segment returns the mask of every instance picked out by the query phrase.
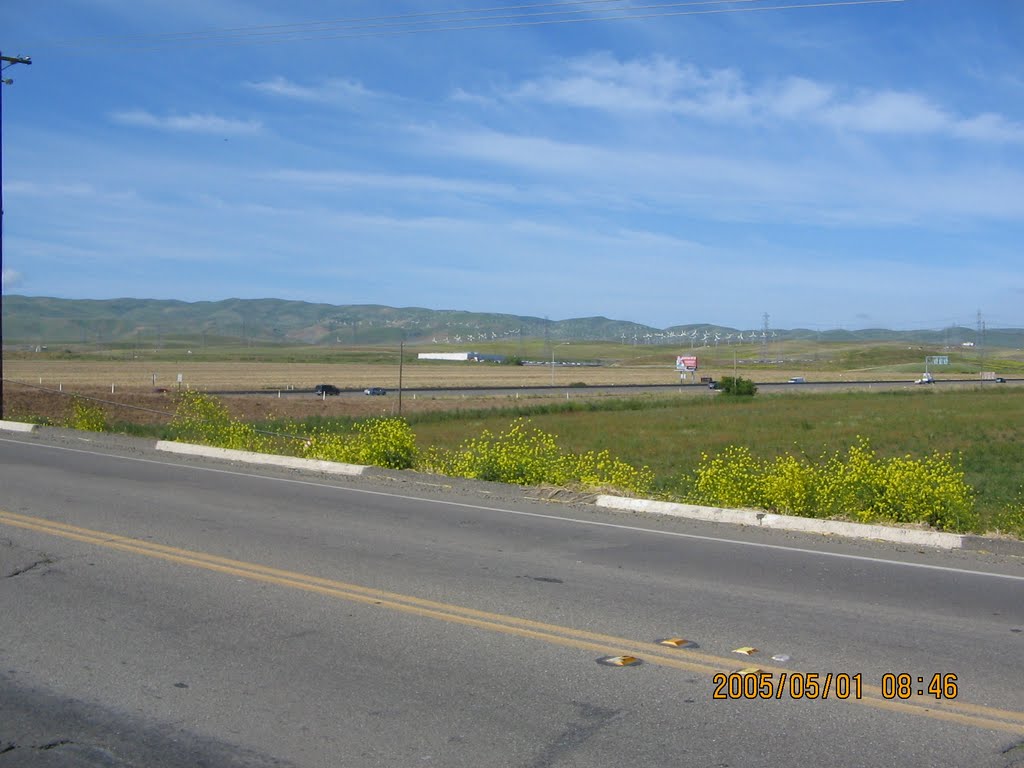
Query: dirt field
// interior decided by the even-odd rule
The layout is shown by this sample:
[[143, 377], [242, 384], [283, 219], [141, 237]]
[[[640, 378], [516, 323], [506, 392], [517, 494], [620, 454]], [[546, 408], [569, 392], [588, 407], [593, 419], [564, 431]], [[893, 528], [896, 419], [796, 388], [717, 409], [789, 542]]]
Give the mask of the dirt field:
[[[283, 394], [279, 399], [276, 395], [258, 396], [218, 396], [233, 417], [246, 421], [256, 421], [266, 419], [300, 419], [311, 416], [360, 418], [397, 415], [397, 396], [371, 397], [352, 395], [322, 399], [310, 394]], [[127, 422], [142, 424], [164, 424], [170, 421], [175, 407], [173, 391], [162, 393], [118, 390], [113, 394], [107, 389], [80, 386], [73, 393], [93, 398], [104, 409], [108, 423]], [[4, 417], [11, 420], [29, 420], [46, 419], [53, 423], [65, 423], [72, 413], [73, 400], [68, 389], [61, 393], [14, 385], [7, 382], [4, 388]], [[477, 397], [433, 397], [415, 396], [405, 393], [402, 403], [403, 415], [443, 410], [493, 408], [543, 400], [544, 396], [516, 399], [507, 396]]]
[[[24, 359], [4, 361], [4, 419], [46, 419], [54, 423], [65, 422], [72, 410], [72, 393], [101, 400], [109, 422], [166, 423], [173, 412], [178, 373], [182, 378], [181, 386], [203, 391], [241, 390], [266, 391], [267, 395], [220, 396], [233, 416], [248, 421], [276, 418], [302, 418], [313, 415], [363, 417], [397, 414], [398, 365], [224, 362], [145, 363], [126, 361], [92, 362]], [[407, 363], [401, 372], [404, 389], [437, 389], [467, 387], [549, 387], [553, 381], [559, 389], [493, 396], [405, 393], [402, 402], [403, 416], [428, 411], [504, 407], [566, 398], [612, 396], [589, 393], [586, 387], [570, 388], [578, 382], [591, 386], [618, 384], [679, 384], [679, 375], [671, 366], [597, 367], [549, 366], [499, 366], [486, 363]], [[390, 392], [385, 398], [346, 394], [321, 400], [312, 394], [314, 385], [328, 382], [344, 389], [385, 388]], [[783, 380], [794, 374], [788, 371], [738, 373], [761, 381]], [[732, 371], [700, 371], [717, 379]], [[856, 374], [844, 374], [852, 381]]]
[[[93, 398], [102, 406], [110, 423], [164, 424], [173, 415], [178, 372], [182, 374], [183, 385], [202, 391], [233, 390], [267, 390], [267, 395], [219, 396], [233, 416], [247, 421], [315, 416], [345, 416], [358, 418], [397, 414], [398, 366], [235, 363], [149, 364], [59, 361], [5, 361], [4, 417], [12, 420], [44, 418], [54, 423], [64, 423], [72, 412], [72, 394]], [[477, 386], [507, 386], [542, 387], [551, 385], [550, 367], [512, 367], [474, 364], [412, 365], [403, 367], [402, 387], [420, 389]], [[403, 393], [402, 415], [442, 410], [493, 408], [565, 398], [565, 390], [484, 396], [441, 394]], [[667, 368], [555, 368], [555, 383], [619, 384], [678, 383], [678, 373]], [[351, 393], [320, 399], [311, 393], [317, 383], [331, 383], [349, 390], [380, 385], [390, 391], [384, 398]], [[599, 397], [584, 387], [571, 389], [572, 397]]]
[[[66, 388], [86, 386], [121, 389], [150, 390], [154, 387], [175, 387], [180, 373], [185, 386], [201, 390], [311, 390], [318, 383], [332, 383], [344, 389], [362, 389], [376, 386], [392, 389], [398, 388], [399, 367], [395, 365], [221, 362], [171, 363], [91, 362], [52, 360], [4, 360], [4, 379], [56, 388], [62, 384]], [[502, 366], [490, 364], [421, 362], [405, 364], [402, 371], [403, 386], [409, 388], [434, 388], [476, 386], [543, 386], [552, 384], [551, 366]], [[651, 367], [589, 367], [555, 366], [554, 383], [561, 386], [580, 381], [587, 384], [678, 384], [678, 374], [671, 366]]]

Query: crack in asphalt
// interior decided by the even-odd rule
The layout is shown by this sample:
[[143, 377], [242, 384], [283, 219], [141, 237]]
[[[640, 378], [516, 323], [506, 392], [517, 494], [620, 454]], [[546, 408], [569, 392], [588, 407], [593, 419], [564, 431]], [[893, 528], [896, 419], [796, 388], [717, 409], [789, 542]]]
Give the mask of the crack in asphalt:
[[577, 711], [578, 719], [567, 724], [566, 729], [547, 745], [530, 765], [530, 768], [552, 768], [566, 757], [575, 752], [599, 732], [621, 717], [622, 711], [598, 706], [582, 702], [571, 702]]
[[1005, 758], [1009, 758], [1009, 762], [1005, 762], [1005, 768], [1016, 768], [1019, 766], [1024, 766], [1024, 741], [1011, 745], [1000, 754]]
[[63, 746], [76, 744], [71, 739], [59, 739], [39, 745], [29, 745], [22, 747], [12, 741], [4, 744], [0, 744], [0, 755], [8, 753], [19, 749], [26, 750], [34, 750], [43, 751], [55, 749]]
[[12, 571], [6, 575], [6, 578], [13, 578], [22, 575], [42, 566], [53, 564], [54, 560], [50, 558], [43, 558], [32, 563], [22, 568]]
[[49, 750], [75, 743], [71, 740], [67, 739], [61, 739], [44, 744], [33, 748], [40, 750]]

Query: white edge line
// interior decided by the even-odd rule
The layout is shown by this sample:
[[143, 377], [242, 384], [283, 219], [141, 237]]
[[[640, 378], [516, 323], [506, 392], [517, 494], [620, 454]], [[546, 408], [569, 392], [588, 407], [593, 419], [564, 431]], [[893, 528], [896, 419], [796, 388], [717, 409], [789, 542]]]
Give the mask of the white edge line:
[[1024, 576], [971, 570], [921, 563], [916, 563], [843, 553], [830, 552], [803, 548], [672, 531], [662, 531], [624, 524], [587, 520], [459, 502], [427, 498], [374, 490], [341, 487], [314, 481], [289, 478], [270, 477], [246, 472], [179, 464], [138, 457], [131, 457], [68, 447], [28, 443], [18, 440], [0, 438], [0, 442], [5, 442], [142, 463], [154, 464], [198, 471], [330, 489], [357, 494], [378, 496], [535, 518], [595, 527], [601, 527], [676, 538], [797, 553], [818, 557], [825, 557], [936, 571], [954, 574], [996, 578], [1024, 582]]

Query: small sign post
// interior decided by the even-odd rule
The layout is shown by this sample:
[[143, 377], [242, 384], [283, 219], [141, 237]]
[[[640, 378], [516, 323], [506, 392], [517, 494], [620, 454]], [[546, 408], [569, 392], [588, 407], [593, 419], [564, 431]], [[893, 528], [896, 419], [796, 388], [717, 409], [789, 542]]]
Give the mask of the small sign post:
[[949, 365], [949, 360], [948, 356], [925, 356], [925, 373], [929, 374], [929, 365]]

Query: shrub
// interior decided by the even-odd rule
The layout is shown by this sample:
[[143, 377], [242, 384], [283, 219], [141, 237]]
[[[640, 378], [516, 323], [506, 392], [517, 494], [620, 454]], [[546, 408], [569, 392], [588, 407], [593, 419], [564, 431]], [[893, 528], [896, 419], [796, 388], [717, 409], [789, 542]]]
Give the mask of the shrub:
[[307, 458], [400, 469], [408, 469], [415, 465], [418, 453], [413, 432], [405, 420], [396, 418], [375, 418], [356, 423], [351, 432], [340, 432], [317, 428], [305, 443], [302, 455]]
[[258, 452], [268, 450], [270, 441], [259, 433], [253, 426], [233, 419], [221, 403], [214, 398], [186, 388], [177, 395], [175, 414], [170, 424], [176, 440], [192, 442], [225, 448]]
[[687, 499], [695, 503], [736, 507], [754, 507], [781, 513], [818, 517], [850, 517], [865, 522], [925, 523], [940, 530], [974, 530], [978, 525], [972, 489], [966, 484], [961, 466], [950, 454], [934, 454], [923, 459], [904, 457], [879, 459], [866, 440], [862, 438], [842, 458], [838, 454], [812, 462], [805, 457], [783, 456], [771, 461], [757, 460], [746, 448], [731, 446], [717, 457], [702, 455]]
[[429, 459], [440, 459], [438, 469], [454, 476], [525, 485], [536, 485], [552, 481], [553, 470], [560, 455], [553, 436], [536, 429], [529, 428], [527, 419], [516, 419], [506, 431], [496, 435], [485, 429], [479, 437], [471, 439], [445, 457], [442, 452], [434, 452]]
[[941, 530], [972, 530], [977, 526], [978, 520], [974, 507], [972, 490], [964, 481], [964, 474], [958, 463], [953, 462], [952, 454], [936, 454], [922, 459], [907, 457], [890, 459], [880, 467], [882, 492], [870, 517], [899, 522], [924, 522]]
[[75, 397], [72, 404], [72, 413], [67, 422], [66, 426], [79, 430], [98, 432], [107, 431], [106, 415], [102, 407], [81, 398]]
[[757, 391], [757, 386], [752, 380], [739, 377], [724, 376], [719, 383], [723, 394], [735, 396], [753, 396]]
[[558, 448], [555, 436], [529, 426], [529, 420], [517, 419], [502, 433], [496, 435], [485, 429], [478, 438], [470, 439], [454, 451], [432, 448], [421, 457], [419, 468], [446, 475], [525, 485], [583, 486], [589, 488], [614, 488], [626, 492], [643, 493], [653, 485], [653, 474], [648, 467], [637, 468], [612, 457], [608, 451], [592, 452], [581, 454], [564, 453]]
[[801, 460], [787, 455], [776, 459], [772, 465], [766, 468], [761, 481], [764, 507], [783, 513], [804, 516], [815, 516], [817, 501], [820, 472], [815, 466], [805, 460]]
[[654, 485], [654, 472], [645, 466], [638, 468], [611, 456], [607, 450], [597, 452], [591, 451], [581, 454], [566, 454], [559, 459], [562, 465], [554, 478], [560, 486], [577, 484], [589, 488], [609, 488], [639, 494], [647, 493]]
[[719, 505], [729, 507], [744, 507], [757, 506], [761, 499], [758, 489], [759, 481], [762, 473], [760, 465], [747, 448], [739, 446], [728, 446], [721, 455], [713, 457], [702, 452], [690, 494], [690, 500], [698, 504]]

